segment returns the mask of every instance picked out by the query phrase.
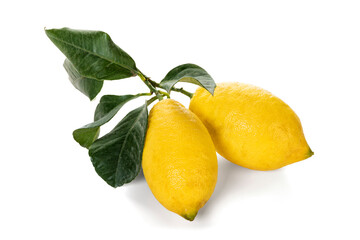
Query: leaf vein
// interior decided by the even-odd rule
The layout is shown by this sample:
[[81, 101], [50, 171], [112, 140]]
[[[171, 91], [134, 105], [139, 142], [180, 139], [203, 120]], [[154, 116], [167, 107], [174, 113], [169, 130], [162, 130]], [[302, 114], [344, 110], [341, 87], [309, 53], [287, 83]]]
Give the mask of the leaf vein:
[[88, 53], [88, 54], [96, 56], [109, 62], [115, 65], [117, 65], [126, 69], [135, 74], [135, 73], [134, 69], [132, 69], [124, 65], [113, 61], [105, 57], [100, 55], [78, 46], [71, 43], [63, 40], [59, 38], [53, 36], [51, 37], [57, 40], [73, 47], [77, 49], [79, 49], [83, 51]]
[[[145, 108], [141, 110], [141, 111], [135, 120], [132, 124], [125, 137], [124, 141], [123, 141], [121, 149], [119, 153], [118, 162], [117, 160], [119, 166], [120, 158], [120, 157], [123, 153], [124, 148], [126, 144], [125, 144], [132, 130], [135, 126], [141, 117], [142, 115], [143, 110], [147, 108]], [[119, 169], [117, 166], [115, 174], [115, 183], [116, 185], [116, 181], [118, 174]]]

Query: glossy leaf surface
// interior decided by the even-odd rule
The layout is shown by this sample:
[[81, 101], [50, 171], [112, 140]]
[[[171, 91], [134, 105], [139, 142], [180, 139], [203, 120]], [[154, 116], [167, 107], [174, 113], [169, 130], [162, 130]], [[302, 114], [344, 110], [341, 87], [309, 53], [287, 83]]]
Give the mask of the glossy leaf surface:
[[194, 64], [183, 64], [172, 69], [165, 77], [160, 83], [160, 86], [164, 88], [170, 93], [172, 87], [178, 82], [186, 82], [195, 84], [200, 86], [204, 88], [208, 91], [213, 95], [214, 94], [214, 90], [216, 86], [215, 82], [209, 74], [202, 68]]
[[87, 78], [81, 75], [74, 66], [68, 59], [66, 59], [63, 65], [69, 76], [69, 79], [73, 86], [85, 95], [91, 100], [93, 100], [101, 90], [103, 85], [103, 81]]
[[99, 176], [104, 179], [107, 183], [113, 187], [118, 187], [133, 180], [138, 174], [141, 168], [141, 161], [147, 127], [148, 115], [146, 103], [144, 105], [128, 113], [112, 131], [95, 141], [89, 148], [89, 154], [94, 167]]
[[110, 80], [121, 79], [131, 77], [136, 75], [137, 69], [134, 60], [124, 51], [113, 42], [107, 33], [100, 31], [93, 31], [77, 30], [66, 28], [54, 29], [46, 30], [46, 34], [50, 39], [58, 48], [71, 62], [82, 76], [93, 79], [100, 80]]
[[113, 95], [104, 95], [100, 100], [95, 111], [94, 122], [93, 122], [73, 131], [73, 135], [74, 139], [82, 146], [88, 149], [92, 143], [97, 139], [101, 126], [111, 120], [121, 108], [127, 102], [138, 97], [138, 95], [125, 95], [121, 96]]

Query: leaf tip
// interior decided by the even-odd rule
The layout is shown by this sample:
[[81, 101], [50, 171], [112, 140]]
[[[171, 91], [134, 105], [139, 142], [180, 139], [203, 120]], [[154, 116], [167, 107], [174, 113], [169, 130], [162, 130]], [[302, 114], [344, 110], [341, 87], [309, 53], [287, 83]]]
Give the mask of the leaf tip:
[[88, 97], [90, 101], [93, 101], [96, 97], [95, 93], [94, 95], [89, 95]]
[[216, 83], [214, 87], [209, 90], [211, 91], [209, 91], [212, 96], [214, 96], [215, 89], [216, 87]]

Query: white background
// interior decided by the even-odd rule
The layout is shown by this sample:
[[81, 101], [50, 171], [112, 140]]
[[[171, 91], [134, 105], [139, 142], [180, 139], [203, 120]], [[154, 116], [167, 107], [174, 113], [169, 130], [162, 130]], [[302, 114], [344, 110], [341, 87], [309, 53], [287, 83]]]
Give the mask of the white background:
[[[161, 239], [190, 239], [204, 237], [251, 239], [359, 239], [360, 211], [359, 202], [360, 162], [359, 151], [360, 117], [359, 113], [360, 43], [360, 1], [339, 0], [267, 1], [77, 1], [35, 1], [3, 1], [0, 5], [1, 34], [0, 39], [1, 82], [0, 103], [1, 108], [0, 169], [0, 239], [142, 239], [154, 236]], [[235, 165], [219, 157], [218, 183], [212, 197], [192, 223], [163, 208], [152, 195], [142, 175], [133, 182], [115, 190], [109, 186], [95, 173], [86, 151], [72, 139], [72, 131], [91, 121], [99, 96], [92, 102], [72, 87], [62, 66], [64, 57], [45, 35], [43, 28], [65, 28], [101, 30], [108, 32], [116, 43], [134, 58], [139, 69], [156, 80], [161, 80], [172, 67], [189, 62], [197, 64], [206, 69], [217, 82], [236, 81], [254, 84], [270, 91], [290, 105], [300, 117], [307, 140], [315, 155], [309, 159], [275, 171], [263, 172], [249, 170]], [[125, 94], [148, 91], [138, 77], [106, 83], [101, 94]], [[143, 103], [144, 99], [138, 99], [125, 106], [117, 117], [102, 129], [103, 133], [110, 130], [127, 112]], [[189, 98], [174, 94], [174, 98], [188, 107]], [[183, 83], [190, 92], [197, 88]]]

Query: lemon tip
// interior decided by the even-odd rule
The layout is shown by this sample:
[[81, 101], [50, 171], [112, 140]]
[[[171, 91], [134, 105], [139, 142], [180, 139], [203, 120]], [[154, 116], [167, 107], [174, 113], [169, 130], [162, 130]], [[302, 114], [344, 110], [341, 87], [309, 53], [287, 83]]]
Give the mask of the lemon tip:
[[308, 158], [314, 155], [314, 152], [309, 148], [308, 152], [306, 156], [306, 158]]
[[197, 214], [197, 212], [193, 212], [195, 213], [186, 213], [181, 215], [182, 217], [189, 221], [193, 221], [195, 218]]

